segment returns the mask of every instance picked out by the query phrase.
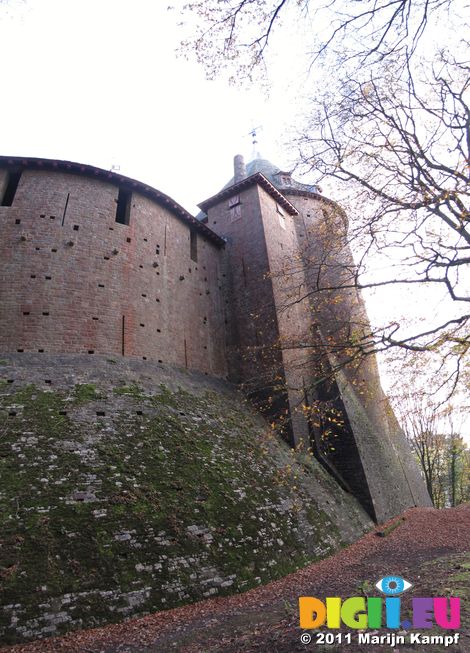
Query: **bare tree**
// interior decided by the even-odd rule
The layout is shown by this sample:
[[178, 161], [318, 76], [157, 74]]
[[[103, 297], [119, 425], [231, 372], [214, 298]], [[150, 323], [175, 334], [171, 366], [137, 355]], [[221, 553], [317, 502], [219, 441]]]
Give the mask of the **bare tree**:
[[438, 402], [433, 402], [425, 393], [411, 389], [404, 395], [396, 396], [394, 400], [396, 411], [399, 416], [407, 438], [418, 460], [427, 485], [428, 492], [435, 507], [440, 508], [458, 505], [470, 499], [470, 473], [469, 460], [470, 450], [462, 436], [462, 423], [457, 427], [458, 416], [453, 406], [449, 405], [443, 408]]
[[435, 507], [441, 508], [445, 506], [446, 458], [446, 437], [438, 428], [438, 416], [434, 406], [430, 405], [427, 401], [423, 401], [423, 396], [418, 399], [415, 395], [406, 397], [401, 403], [399, 407], [404, 430], [410, 444], [417, 457], [426, 482], [428, 492]]
[[[375, 331], [366, 331], [354, 347], [362, 353], [376, 353], [396, 346], [417, 352], [439, 352], [453, 390], [458, 382], [470, 345], [470, 313], [467, 307], [470, 301], [470, 195], [468, 162], [470, 158], [470, 110], [466, 98], [469, 88], [469, 67], [441, 52], [441, 59], [432, 65], [428, 78], [416, 82], [410, 68], [401, 80], [395, 66], [390, 65], [381, 77], [365, 76], [335, 87], [335, 93], [324, 98], [322, 106], [313, 114], [309, 127], [299, 140], [303, 162], [323, 175], [335, 178], [350, 189], [348, 244], [356, 254], [356, 266], [348, 266], [348, 274], [319, 275], [314, 292], [331, 292], [335, 287], [363, 289], [401, 285], [443, 289], [454, 303], [454, 314], [439, 321], [430, 319], [426, 327], [411, 333], [395, 321]], [[317, 268], [324, 263], [311, 259], [310, 265]]]
[[[405, 50], [408, 57], [415, 53], [422, 35], [436, 14], [442, 18], [458, 4], [457, 0], [345, 0], [332, 0], [320, 3], [302, 0], [197, 0], [184, 3], [183, 14], [191, 14], [198, 19], [196, 29], [182, 45], [183, 52], [194, 52], [198, 60], [212, 77], [228, 69], [235, 74], [233, 79], [250, 78], [265, 65], [271, 43], [276, 32], [297, 30], [299, 22], [309, 18], [313, 27], [312, 42], [309, 51], [312, 63], [333, 51], [337, 55], [341, 50], [344, 59], [358, 58], [362, 63], [382, 60]], [[361, 38], [351, 40], [350, 35], [358, 32]], [[345, 54], [345, 40], [348, 40], [348, 50]]]
[[470, 499], [470, 479], [469, 456], [470, 452], [460, 432], [454, 425], [454, 417], [450, 411], [448, 416], [449, 432], [447, 439], [447, 459], [448, 481], [448, 503], [453, 507]]
[[470, 502], [470, 450], [467, 446], [462, 453], [462, 473], [459, 480], [459, 494], [461, 503]]

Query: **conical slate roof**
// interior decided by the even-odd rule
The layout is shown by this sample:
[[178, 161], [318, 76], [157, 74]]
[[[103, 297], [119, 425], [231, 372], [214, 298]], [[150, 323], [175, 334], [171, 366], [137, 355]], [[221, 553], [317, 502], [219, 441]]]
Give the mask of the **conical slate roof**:
[[[259, 172], [270, 181], [272, 185], [281, 192], [293, 189], [313, 193], [320, 193], [319, 186], [313, 185], [303, 184], [293, 179], [290, 171], [283, 171], [277, 166], [266, 159], [261, 158], [257, 158], [246, 164], [246, 177], [249, 177]], [[230, 180], [221, 190], [225, 190], [235, 183], [233, 176]], [[200, 212], [196, 217], [200, 220], [205, 217], [205, 212]]]
[[[257, 158], [246, 164], [246, 172], [248, 177], [259, 172], [265, 176], [277, 189], [281, 191], [294, 188], [294, 189], [317, 193], [319, 192], [318, 186], [305, 184], [299, 182], [293, 179], [290, 171], [283, 171], [277, 166], [268, 160], [261, 158]], [[228, 187], [234, 183], [233, 177], [224, 188]]]
[[257, 158], [246, 164], [247, 176], [260, 172], [270, 181], [275, 185], [276, 177], [281, 171], [278, 167], [266, 159], [261, 158]]

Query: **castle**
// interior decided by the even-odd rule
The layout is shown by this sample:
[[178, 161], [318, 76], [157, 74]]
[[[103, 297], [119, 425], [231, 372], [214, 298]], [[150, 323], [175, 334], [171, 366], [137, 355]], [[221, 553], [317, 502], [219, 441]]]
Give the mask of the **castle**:
[[347, 217], [337, 204], [321, 195], [317, 187], [301, 184], [266, 160], [256, 159], [246, 166], [241, 156], [235, 157], [234, 177], [225, 188], [199, 205], [203, 213], [196, 219], [167, 195], [138, 181], [91, 166], [64, 161], [0, 156], [0, 225], [1, 231], [0, 350], [6, 352], [59, 353], [131, 357], [193, 370], [239, 383], [267, 416], [283, 423], [284, 436], [292, 446], [312, 449], [316, 458], [342, 488], [354, 495], [373, 519], [382, 521], [413, 505], [431, 505], [425, 487], [391, 408], [381, 388], [375, 357], [357, 358], [351, 355], [350, 343], [368, 331], [368, 322], [363, 300], [349, 280], [355, 267], [347, 241]]

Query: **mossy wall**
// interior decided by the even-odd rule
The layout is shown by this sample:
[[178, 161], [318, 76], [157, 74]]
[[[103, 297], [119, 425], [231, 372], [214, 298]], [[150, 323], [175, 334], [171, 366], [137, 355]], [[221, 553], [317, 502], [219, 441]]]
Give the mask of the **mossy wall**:
[[202, 375], [191, 374], [148, 362], [77, 356], [49, 356], [29, 354], [0, 355], [0, 516], [2, 527], [0, 554], [1, 622], [2, 640], [11, 642], [111, 622], [213, 596], [241, 591], [277, 578], [329, 553], [360, 536], [372, 524], [355, 499], [342, 491], [314, 460], [291, 451], [231, 386]]

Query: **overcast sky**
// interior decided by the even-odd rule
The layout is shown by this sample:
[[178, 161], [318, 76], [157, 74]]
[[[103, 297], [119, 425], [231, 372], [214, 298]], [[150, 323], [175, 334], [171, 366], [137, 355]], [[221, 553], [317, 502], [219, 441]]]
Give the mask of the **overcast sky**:
[[222, 81], [207, 81], [201, 68], [193, 61], [187, 61], [174, 54], [185, 33], [178, 25], [181, 19], [177, 11], [167, 11], [167, 2], [157, 0], [0, 0], [0, 46], [2, 65], [2, 101], [0, 107], [2, 130], [1, 154], [58, 158], [91, 164], [107, 169], [119, 164], [121, 173], [145, 182], [168, 194], [191, 211], [195, 212], [197, 203], [218, 191], [232, 175], [232, 157], [239, 152], [250, 160], [252, 151], [250, 129], [261, 124], [264, 128], [259, 134], [261, 153], [282, 167], [288, 166], [289, 160], [282, 146], [294, 112], [289, 76], [292, 81], [292, 60], [286, 62], [285, 75], [280, 67], [269, 100], [263, 91], [235, 89]]

